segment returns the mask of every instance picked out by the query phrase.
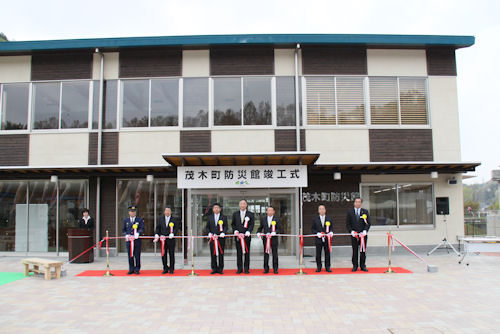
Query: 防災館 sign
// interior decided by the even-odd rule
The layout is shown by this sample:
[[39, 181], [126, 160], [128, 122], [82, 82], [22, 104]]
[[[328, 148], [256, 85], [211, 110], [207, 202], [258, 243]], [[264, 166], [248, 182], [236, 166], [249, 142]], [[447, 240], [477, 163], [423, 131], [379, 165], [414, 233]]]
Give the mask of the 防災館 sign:
[[256, 165], [252, 166], [181, 166], [177, 168], [177, 187], [181, 189], [204, 188], [260, 188], [307, 187], [307, 166], [303, 165]]

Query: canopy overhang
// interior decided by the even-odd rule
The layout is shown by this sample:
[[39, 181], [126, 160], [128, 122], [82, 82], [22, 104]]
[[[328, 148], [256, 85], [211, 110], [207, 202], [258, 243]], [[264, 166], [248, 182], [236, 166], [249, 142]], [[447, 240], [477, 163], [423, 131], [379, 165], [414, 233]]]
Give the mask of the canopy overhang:
[[259, 152], [237, 153], [168, 153], [162, 154], [163, 158], [172, 166], [222, 166], [245, 165], [311, 165], [316, 162], [320, 154], [316, 152], [290, 151], [282, 152]]

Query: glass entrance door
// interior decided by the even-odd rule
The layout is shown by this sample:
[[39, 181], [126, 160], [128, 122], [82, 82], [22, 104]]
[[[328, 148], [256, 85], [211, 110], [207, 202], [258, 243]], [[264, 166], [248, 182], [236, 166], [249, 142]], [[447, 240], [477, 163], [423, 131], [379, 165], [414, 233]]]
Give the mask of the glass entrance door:
[[[239, 200], [246, 199], [248, 203], [248, 210], [252, 211], [255, 215], [255, 225], [252, 233], [256, 233], [268, 205], [273, 205], [280, 220], [283, 227], [282, 233], [287, 234], [296, 234], [298, 231], [298, 206], [297, 202], [296, 189], [252, 189], [246, 190], [233, 189], [229, 190], [190, 190], [190, 205], [188, 207], [188, 228], [193, 230], [193, 235], [206, 235], [206, 226], [207, 216], [212, 213], [212, 204], [219, 202], [222, 206], [222, 212], [228, 219], [229, 229], [229, 233], [233, 232], [231, 225], [233, 212], [239, 211]], [[279, 255], [296, 255], [297, 243], [296, 238], [280, 237], [279, 244]], [[194, 256], [210, 256], [207, 238], [197, 238], [194, 243]], [[263, 244], [254, 237], [251, 244], [250, 252], [253, 254], [263, 254]], [[226, 238], [225, 255], [234, 255], [236, 251], [234, 243], [234, 238]]]

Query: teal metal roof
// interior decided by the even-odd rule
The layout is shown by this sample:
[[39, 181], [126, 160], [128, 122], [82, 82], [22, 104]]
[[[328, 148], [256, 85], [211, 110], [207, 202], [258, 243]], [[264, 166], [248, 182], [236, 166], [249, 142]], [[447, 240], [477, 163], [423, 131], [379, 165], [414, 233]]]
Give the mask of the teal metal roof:
[[183, 46], [188, 47], [221, 45], [264, 44], [278, 45], [313, 44], [362, 45], [372, 46], [411, 47], [446, 46], [456, 48], [468, 47], [474, 44], [475, 40], [474, 36], [428, 35], [390, 35], [368, 34], [242, 34], [238, 35], [208, 35], [174, 36], [102, 38], [54, 40], [0, 42], [0, 53], [82, 49], [115, 49], [133, 47]]

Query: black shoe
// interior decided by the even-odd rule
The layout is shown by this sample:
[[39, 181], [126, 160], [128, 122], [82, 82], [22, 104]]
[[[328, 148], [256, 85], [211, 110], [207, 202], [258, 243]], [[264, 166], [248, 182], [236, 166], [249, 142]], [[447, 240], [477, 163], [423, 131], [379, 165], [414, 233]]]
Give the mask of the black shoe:
[[321, 272], [321, 268], [318, 268], [317, 270], [316, 268], [316, 272]]
[[352, 268], [352, 272], [356, 272], [358, 268], [357, 266], [356, 266]]
[[163, 270], [162, 274], [167, 274], [168, 272], [168, 270]]
[[361, 267], [361, 271], [368, 272], [368, 269], [365, 267]]
[[239, 268], [236, 273], [237, 274], [241, 274], [242, 272], [241, 268], [240, 270]]
[[215, 274], [219, 272], [216, 270], [211, 270], [213, 271], [209, 274]]
[[265, 269], [264, 271], [264, 275], [265, 274], [269, 273], [269, 269]]
[[174, 270], [170, 270], [170, 272], [169, 270], [170, 274], [174, 274]]
[[278, 269], [274, 270], [274, 274], [278, 274], [278, 270], [276, 270]]
[[248, 269], [246, 271], [245, 269], [245, 274], [249, 274], [250, 273]]
[[218, 273], [222, 275], [223, 275], [223, 270], [219, 270]]
[[327, 268], [326, 270], [327, 272], [331, 272], [333, 271], [329, 268]]
[[138, 271], [137, 269], [135, 272], [136, 275], [139, 275], [140, 273], [139, 269]]
[[129, 271], [128, 270], [127, 275], [130, 275], [134, 273], [134, 271]]

